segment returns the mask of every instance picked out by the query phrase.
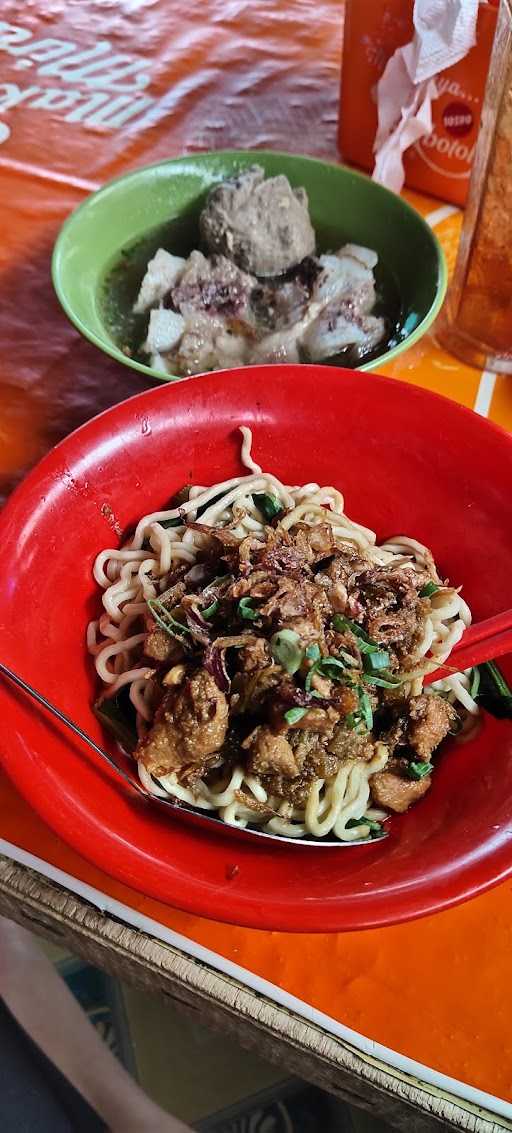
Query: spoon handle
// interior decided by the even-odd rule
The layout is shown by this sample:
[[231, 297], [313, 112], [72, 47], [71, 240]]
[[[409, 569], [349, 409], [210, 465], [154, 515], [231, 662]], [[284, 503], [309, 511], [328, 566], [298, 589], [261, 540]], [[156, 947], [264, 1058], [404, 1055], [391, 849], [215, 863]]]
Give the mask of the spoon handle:
[[109, 766], [120, 777], [135, 791], [147, 799], [152, 797], [141, 787], [121, 768], [114, 761], [85, 731], [35, 689], [0, 661], [0, 673], [30, 696], [96, 752]]

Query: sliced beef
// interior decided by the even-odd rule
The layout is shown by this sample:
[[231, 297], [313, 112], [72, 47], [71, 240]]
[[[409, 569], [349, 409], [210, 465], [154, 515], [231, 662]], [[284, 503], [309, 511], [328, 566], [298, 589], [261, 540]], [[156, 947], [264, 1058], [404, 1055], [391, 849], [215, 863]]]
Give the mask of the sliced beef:
[[137, 746], [135, 753], [136, 758], [141, 759], [147, 771], [157, 777], [174, 772], [178, 774], [191, 765], [202, 768], [208, 764], [209, 758], [221, 748], [226, 738], [228, 723], [228, 701], [208, 672], [201, 668], [190, 677], [177, 690], [173, 688], [165, 695], [156, 715], [154, 724], [147, 735]]

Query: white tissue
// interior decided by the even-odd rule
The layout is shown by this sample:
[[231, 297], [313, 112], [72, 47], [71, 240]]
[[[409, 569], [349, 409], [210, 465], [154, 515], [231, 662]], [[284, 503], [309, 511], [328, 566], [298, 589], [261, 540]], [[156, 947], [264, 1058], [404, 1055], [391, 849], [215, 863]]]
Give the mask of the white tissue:
[[398, 192], [404, 184], [404, 170], [402, 156], [406, 149], [432, 130], [431, 104], [438, 94], [434, 76], [461, 60], [475, 43], [479, 0], [415, 0], [413, 17], [415, 32], [411, 42], [397, 50], [389, 60], [377, 87], [378, 125], [374, 146], [375, 160], [373, 179]]

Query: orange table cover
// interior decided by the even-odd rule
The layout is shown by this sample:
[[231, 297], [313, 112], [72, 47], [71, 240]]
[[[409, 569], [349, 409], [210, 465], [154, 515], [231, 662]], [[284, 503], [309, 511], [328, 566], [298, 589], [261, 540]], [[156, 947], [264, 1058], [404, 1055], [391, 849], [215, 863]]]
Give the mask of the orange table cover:
[[[2, 216], [0, 250], [0, 491], [4, 497], [29, 467], [57, 440], [101, 409], [147, 387], [143, 377], [102, 356], [67, 324], [52, 292], [49, 274], [50, 253], [61, 221], [91, 189], [127, 168], [177, 154], [215, 148], [281, 148], [335, 159], [343, 6], [340, 0], [280, 0], [191, 0], [185, 5], [172, 0], [33, 0], [25, 5], [3, 3], [0, 24], [0, 211]], [[366, 1036], [439, 1071], [503, 1099], [512, 1100], [512, 1047], [509, 1005], [512, 909], [512, 888], [509, 882], [457, 909], [409, 924], [361, 934], [290, 935], [237, 928], [202, 920], [147, 899], [89, 865], [46, 828], [4, 778], [0, 778], [0, 808], [2, 837], [264, 978]], [[430, 335], [382, 371], [444, 394], [512, 429], [512, 382], [468, 368], [445, 354]], [[408, 192], [406, 197], [434, 224], [452, 263], [461, 217], [451, 208]]]

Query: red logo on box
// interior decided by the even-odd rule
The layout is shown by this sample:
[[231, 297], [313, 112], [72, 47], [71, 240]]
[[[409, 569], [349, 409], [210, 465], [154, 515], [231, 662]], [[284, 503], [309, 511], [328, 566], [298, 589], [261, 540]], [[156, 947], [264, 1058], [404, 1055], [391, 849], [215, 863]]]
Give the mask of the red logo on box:
[[460, 102], [451, 102], [444, 108], [442, 117], [444, 127], [449, 134], [456, 136], [465, 136], [471, 131], [474, 119], [472, 111], [468, 105]]

